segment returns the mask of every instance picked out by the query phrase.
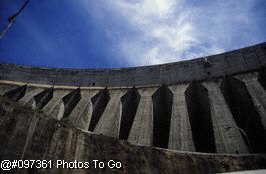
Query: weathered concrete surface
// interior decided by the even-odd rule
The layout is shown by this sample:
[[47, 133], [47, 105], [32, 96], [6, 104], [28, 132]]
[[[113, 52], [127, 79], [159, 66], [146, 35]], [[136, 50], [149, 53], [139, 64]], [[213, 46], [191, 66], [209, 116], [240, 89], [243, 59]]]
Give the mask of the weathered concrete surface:
[[[28, 108], [24, 108], [15, 103], [1, 97], [0, 102], [0, 160], [39, 159], [51, 160], [56, 161], [56, 160], [75, 161], [73, 160], [92, 162], [96, 159], [106, 163], [110, 160], [120, 161], [123, 167], [120, 169], [111, 169], [107, 167], [103, 169], [95, 169], [93, 163], [89, 169], [55, 169], [24, 169], [19, 170], [13, 169], [10, 173], [103, 173], [193, 173], [210, 173], [257, 169], [266, 169], [266, 154], [256, 155], [224, 155], [196, 153], [187, 153], [142, 146], [133, 145], [125, 141], [120, 140], [102, 135], [92, 134], [75, 129], [70, 125], [62, 124], [55, 119], [32, 110]], [[2, 173], [8, 173], [1, 170]]]
[[70, 114], [69, 118], [69, 122], [70, 122], [79, 128], [86, 130], [88, 130], [90, 121], [91, 120], [92, 110], [92, 104], [90, 98], [91, 98], [99, 91], [97, 90], [89, 90], [91, 91], [85, 90], [81, 90], [81, 94], [82, 98], [81, 99], [77, 105]]
[[225, 75], [231, 75], [256, 70], [261, 67], [266, 65], [266, 42], [253, 46], [221, 54], [206, 57], [211, 63], [209, 67], [205, 67], [205, 59], [201, 58], [187, 61], [151, 66], [116, 69], [67, 69], [45, 68], [30, 67], [0, 63], [0, 80], [8, 80], [19, 81], [29, 83], [34, 83], [56, 85], [87, 86], [139, 86], [160, 84], [170, 84], [190, 81], [195, 80], [202, 80], [210, 78], [221, 77]]
[[156, 88], [144, 88], [139, 90], [139, 93], [141, 97], [138, 109], [137, 110], [135, 118], [130, 132], [128, 139], [129, 142], [138, 144], [147, 145], [149, 146], [152, 145], [152, 136], [153, 124], [152, 126], [153, 120], [153, 113], [152, 96], [153, 94], [156, 90]]
[[20, 99], [19, 103], [20, 103], [25, 106], [34, 106], [34, 96], [41, 92], [43, 89], [41, 88], [33, 88], [30, 92], [26, 93], [25, 96]]
[[[106, 92], [108, 93], [108, 99], [97, 94], [105, 94], [100, 92], [105, 88], [100, 87], [87, 88], [83, 87], [80, 91], [81, 98], [76, 104], [68, 117], [63, 119], [64, 122], [69, 122], [75, 126], [83, 130], [88, 130], [91, 122], [93, 113], [97, 110], [96, 104], [101, 111], [98, 122], [95, 122], [95, 128], [94, 133], [106, 135], [118, 138], [118, 133], [121, 126], [121, 119], [123, 107], [121, 102], [123, 97], [131, 88], [106, 88]], [[244, 154], [252, 150], [253, 146], [264, 146], [259, 143], [254, 143], [251, 148], [248, 142], [244, 142], [246, 137], [241, 136], [241, 131], [238, 127], [236, 120], [233, 117], [232, 112], [220, 88], [222, 77], [214, 80], [207, 80], [198, 83], [203, 85], [208, 92], [209, 102], [202, 105], [209, 105], [211, 118], [213, 127], [216, 150], [217, 153]], [[184, 151], [194, 152], [195, 149], [192, 131], [188, 113], [188, 106], [185, 99], [185, 91], [188, 89], [189, 83], [171, 85], [167, 86], [173, 94], [171, 112], [171, 118], [169, 134], [164, 136], [164, 138], [169, 138], [168, 147], [164, 147], [170, 149]], [[155, 112], [154, 108], [159, 108], [165, 101], [161, 98], [158, 106], [152, 97], [161, 86], [151, 86], [149, 87], [138, 87], [134, 88], [139, 92], [139, 103], [134, 114], [132, 125], [128, 131], [129, 135], [127, 139], [130, 143], [153, 146], [153, 139], [154, 133], [153, 128], [154, 116]], [[41, 110], [48, 115], [60, 120], [65, 111], [64, 98], [74, 92], [79, 87], [71, 86], [65, 87], [55, 86], [51, 88], [51, 86], [32, 86], [28, 85], [24, 96], [17, 101], [23, 105], [31, 106], [35, 109]], [[232, 77], [242, 81], [242, 85], [245, 84], [252, 100], [250, 104], [255, 105], [265, 130], [266, 121], [265, 113], [266, 93], [258, 79], [258, 72], [250, 72], [237, 75]], [[0, 82], [0, 88], [5, 91], [2, 95], [14, 90], [20, 93], [18, 89], [26, 84], [17, 82], [17, 86], [13, 83], [9, 84]], [[41, 102], [40, 98], [38, 99], [34, 98], [38, 96], [47, 89], [53, 89], [53, 95], [48, 98], [44, 105], [40, 108], [36, 108], [36, 103]], [[247, 119], [250, 123], [251, 116], [247, 115]], [[107, 106], [100, 104], [101, 102], [104, 102]], [[100, 97], [94, 102], [96, 96]], [[130, 115], [125, 114], [126, 119]], [[202, 139], [206, 139], [204, 133]], [[236, 106], [242, 107], [240, 104]]]
[[188, 116], [188, 113], [185, 98], [185, 90], [187, 89], [188, 85], [184, 84], [182, 84], [178, 86], [171, 86], [170, 88], [174, 95], [172, 108], [171, 125], [170, 130], [169, 143], [168, 148], [171, 149], [183, 151], [189, 151], [194, 152], [195, 150], [194, 144], [192, 136], [191, 128]]
[[4, 95], [6, 92], [14, 89], [18, 87], [15, 85], [5, 84], [1, 84], [0, 89], [0, 95]]
[[54, 95], [53, 97], [48, 103], [42, 110], [46, 113], [52, 115], [56, 119], [60, 112], [60, 108], [62, 111], [62, 102], [63, 104], [62, 98], [66, 95], [72, 91], [70, 90], [54, 90]]
[[118, 138], [119, 134], [119, 126], [121, 118], [122, 111], [122, 107], [120, 99], [126, 92], [125, 90], [111, 90], [109, 91], [110, 97], [110, 99], [99, 121], [94, 131], [96, 133]]
[[[228, 107], [224, 98], [219, 88], [221, 81], [220, 79], [219, 81], [215, 82], [207, 82], [209, 83], [204, 82], [203, 84], [208, 90], [209, 97], [210, 101], [211, 114], [212, 116], [215, 139], [217, 153], [249, 153], [249, 151], [242, 137], [241, 136], [240, 131], [235, 127], [237, 127], [229, 108]], [[230, 128], [232, 129], [227, 129]]]
[[259, 83], [258, 78], [258, 73], [251, 73], [247, 74], [244, 74], [236, 76], [245, 83], [250, 94], [252, 98], [254, 104], [256, 108], [259, 113], [263, 124], [265, 129], [266, 129], [266, 92], [263, 88], [263, 86]]

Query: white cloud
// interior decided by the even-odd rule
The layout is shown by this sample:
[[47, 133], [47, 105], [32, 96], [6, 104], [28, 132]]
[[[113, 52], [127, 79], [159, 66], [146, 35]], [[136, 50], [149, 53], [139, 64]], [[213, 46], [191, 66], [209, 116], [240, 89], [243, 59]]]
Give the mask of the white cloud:
[[[209, 4], [202, 6], [198, 6], [186, 3], [188, 1], [178, 0], [132, 0], [130, 1], [118, 0], [112, 1], [100, 1], [101, 5], [95, 6], [98, 10], [93, 10], [97, 17], [101, 16], [100, 22], [107, 20], [101, 15], [104, 11], [108, 11], [120, 20], [125, 21], [125, 25], [127, 25], [139, 34], [135, 35], [129, 35], [119, 38], [117, 48], [123, 56], [132, 66], [139, 65], [156, 64], [169, 62], [198, 57], [207, 55], [220, 53], [228, 50], [229, 48], [236, 49], [240, 45], [233, 45], [240, 39], [244, 42], [252, 37], [255, 41], [257, 36], [253, 36], [252, 31], [256, 30], [256, 24], [250, 11], [253, 1], [247, 0], [221, 1], [209, 1]], [[111, 38], [110, 29], [106, 28], [106, 32]]]
[[128, 59], [131, 64], [136, 65], [155, 64], [173, 61], [180, 57], [182, 52], [189, 48], [192, 44], [197, 42], [193, 33], [194, 28], [191, 23], [190, 12], [183, 10], [183, 1], [169, 0], [164, 1], [158, 0], [145, 0], [143, 1], [132, 2], [118, 1], [112, 1], [111, 5], [116, 13], [120, 13], [123, 17], [127, 19], [130, 25], [140, 31], [138, 36], [124, 38], [124, 39], [120, 44], [122, 52]]

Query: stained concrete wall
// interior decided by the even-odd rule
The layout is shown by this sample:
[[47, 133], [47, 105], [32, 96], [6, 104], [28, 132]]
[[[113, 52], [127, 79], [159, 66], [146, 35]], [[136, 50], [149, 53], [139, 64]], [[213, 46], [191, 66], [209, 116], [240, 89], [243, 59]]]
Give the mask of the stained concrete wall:
[[176, 150], [186, 151], [190, 151], [194, 152], [195, 150], [194, 144], [192, 136], [191, 127], [189, 120], [187, 107], [185, 99], [185, 92], [188, 86], [187, 84], [181, 84], [177, 86], [171, 86], [169, 87], [173, 93], [174, 94], [173, 99], [171, 122], [171, 123], [168, 148]]
[[59, 69], [30, 67], [0, 63], [0, 80], [4, 80], [19, 81], [28, 83], [32, 83], [56, 85], [83, 86], [137, 86], [161, 84], [170, 84], [190, 81], [195, 80], [200, 80], [228, 75], [255, 70], [266, 65], [266, 43], [257, 45], [229, 52], [212, 56], [208, 56], [207, 58], [210, 62], [210, 66], [206, 66], [204, 58], [202, 58], [186, 61], [159, 65], [117, 69]]
[[[43, 69], [30, 67], [22, 67], [15, 65], [1, 64], [1, 68], [0, 95], [8, 97], [25, 106], [29, 106], [65, 123], [71, 124], [83, 130], [118, 138], [122, 120], [130, 120], [130, 124], [126, 124], [127, 138], [122, 138], [132, 143], [153, 146], [155, 138], [162, 136], [166, 143], [161, 147], [182, 151], [197, 151], [197, 147], [201, 146], [202, 141], [195, 141], [201, 126], [207, 127], [206, 132], [212, 132], [213, 153], [253, 153], [252, 149], [255, 145], [253, 140], [251, 146], [239, 126], [239, 121], [235, 118], [236, 113], [230, 102], [233, 95], [229, 90], [224, 90], [222, 84], [226, 83], [225, 74], [232, 79], [236, 79], [237, 83], [234, 88], [236, 95], [244, 99], [248, 98], [249, 107], [256, 111], [256, 117], [262, 125], [259, 132], [266, 132], [266, 92], [264, 87], [265, 73], [260, 67], [266, 63], [265, 58], [266, 43], [259, 45], [211, 57], [209, 66], [204, 66], [204, 60], [200, 59], [156, 66], [120, 69], [96, 70]], [[95, 85], [105, 85], [101, 87], [91, 87], [86, 79], [99, 80]], [[201, 118], [199, 123], [193, 122], [190, 111], [194, 109], [193, 117], [197, 117], [198, 111]], [[129, 96], [125, 97], [133, 88], [137, 95], [137, 100]], [[160, 125], [155, 121], [159, 119], [164, 124], [164, 132], [160, 135]], [[190, 92], [194, 82], [200, 88]], [[113, 81], [109, 79], [110, 75], [117, 79]], [[205, 119], [204, 112], [208, 113], [207, 122]], [[41, 78], [36, 72], [44, 73]], [[235, 106], [242, 102], [237, 100]], [[203, 133], [201, 139], [206, 140]], [[242, 90], [237, 87], [239, 82]], [[84, 86], [79, 87], [81, 81]], [[130, 106], [134, 106], [134, 112]], [[60, 82], [62, 77], [65, 81]], [[248, 122], [250, 117], [246, 116]], [[57, 80], [53, 82], [54, 86], [50, 82]], [[95, 78], [90, 79], [93, 75]], [[141, 74], [133, 74], [137, 72]]]
[[[26, 169], [12, 169], [8, 172], [0, 169], [0, 173], [17, 173], [21, 174], [40, 173], [58, 174], [59, 173], [69, 174], [102, 173], [143, 173], [148, 174], [171, 173], [190, 173], [197, 174], [214, 173], [260, 169], [265, 169], [266, 165], [266, 158], [265, 154], [255, 155], [209, 154], [180, 152], [142, 146], [138, 146], [107, 136], [94, 134], [84, 131], [78, 130], [53, 118], [48, 117], [42, 114], [20, 106], [0, 97], [0, 160], [52, 160], [53, 168], [48, 167], [45, 169], [38, 169], [34, 167]], [[89, 169], [76, 169], [56, 168], [56, 160], [63, 160], [66, 162], [90, 162]], [[122, 164], [121, 168], [110, 168], [106, 165], [110, 159]], [[95, 166], [93, 160], [98, 160], [104, 163], [106, 167], [102, 168]]]
[[[203, 102], [198, 106], [197, 103], [201, 101], [197, 97], [190, 101], [190, 106], [186, 99], [187, 91], [189, 91], [193, 83], [180, 84], [165, 86], [167, 93], [171, 94], [170, 99], [163, 93], [162, 86], [144, 87], [135, 87], [134, 90], [139, 94], [139, 100], [133, 116], [124, 115], [124, 119], [129, 119], [133, 121], [128, 129], [128, 138], [126, 140], [132, 143], [153, 146], [153, 142], [155, 133], [155, 123], [159, 131], [161, 128], [158, 124], [154, 122], [154, 118], [164, 107], [158, 106], [163, 104], [166, 100], [171, 103], [171, 108], [166, 108], [167, 112], [171, 113], [170, 120], [169, 130], [162, 135], [168, 141], [168, 145], [163, 147], [165, 148], [183, 151], [196, 151], [195, 146], [195, 140], [192, 135], [201, 129], [192, 131], [193, 129], [188, 111], [191, 106], [195, 106], [208, 108], [208, 112], [210, 116], [208, 123], [198, 123], [203, 125], [205, 124], [212, 125], [208, 131], [213, 131], [215, 144], [216, 153], [229, 153], [233, 154], [242, 153], [253, 153], [242, 134], [237, 121], [234, 117], [231, 109], [225, 99], [225, 95], [221, 89], [221, 83], [225, 78], [219, 78], [214, 81], [208, 80], [201, 82], [197, 82], [204, 91], [204, 98], [208, 97], [209, 102]], [[43, 112], [49, 116], [70, 124], [88, 132], [94, 110], [98, 108], [102, 111], [98, 113], [99, 120], [95, 124], [95, 128], [92, 132], [118, 138], [122, 120], [122, 115], [123, 107], [122, 100], [125, 95], [132, 91], [131, 87], [118, 89], [120, 88], [81, 88], [79, 92], [81, 97], [75, 104], [70, 112], [63, 118], [64, 113], [70, 106], [69, 104], [65, 105], [64, 103], [71, 103], [74, 97], [66, 97], [74, 94], [78, 87], [63, 87], [54, 86], [52, 98], [45, 104], [43, 108], [36, 108], [36, 96], [51, 88], [51, 86], [42, 87], [38, 86], [27, 86], [25, 94], [17, 102], [25, 106], [30, 106]], [[231, 77], [237, 79], [247, 86], [246, 88], [257, 111], [265, 130], [265, 99], [266, 91], [258, 80], [259, 71], [241, 74]], [[4, 83], [0, 83], [0, 88], [3, 92], [2, 95], [8, 97], [4, 94], [12, 92], [13, 96], [21, 92], [23, 84], [17, 85]], [[105, 95], [98, 95], [107, 93], [108, 98], [101, 98]], [[92, 101], [96, 96], [103, 100], [99, 100]], [[123, 110], [127, 109], [130, 113], [131, 108], [127, 107]], [[63, 101], [65, 97], [70, 101]], [[107, 105], [100, 105], [104, 101]], [[161, 97], [153, 97], [160, 94]], [[44, 98], [50, 95], [43, 95]], [[202, 112], [199, 107], [198, 112]], [[166, 115], [161, 115], [162, 119]]]
[[241, 132], [239, 131], [228, 106], [219, 87], [221, 82], [221, 80], [220, 80], [216, 82], [207, 82], [209, 83], [204, 82], [203, 84], [208, 90], [210, 102], [210, 106], [213, 124], [215, 140], [216, 147], [217, 153], [225, 153], [223, 152], [232, 153], [249, 153], [249, 150], [241, 136]]

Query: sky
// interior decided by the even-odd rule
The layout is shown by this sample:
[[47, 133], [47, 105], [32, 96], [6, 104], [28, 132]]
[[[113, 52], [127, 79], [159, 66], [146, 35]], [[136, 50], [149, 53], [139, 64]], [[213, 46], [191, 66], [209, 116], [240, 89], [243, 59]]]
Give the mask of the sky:
[[[30, 0], [30, 1], [0, 42], [0, 61], [24, 65], [65, 68], [109, 68], [130, 67], [150, 65], [181, 61], [225, 52], [261, 43], [266, 41], [266, 0], [142, 0]], [[22, 5], [27, 0], [0, 0], [0, 30], [2, 31], [7, 24], [8, 17], [13, 15]]]

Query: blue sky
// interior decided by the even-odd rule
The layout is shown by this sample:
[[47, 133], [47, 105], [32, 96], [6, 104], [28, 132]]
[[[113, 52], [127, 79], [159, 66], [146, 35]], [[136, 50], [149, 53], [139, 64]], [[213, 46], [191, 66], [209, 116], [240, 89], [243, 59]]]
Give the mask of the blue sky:
[[[266, 41], [266, 0], [260, 0], [180, 0], [66, 0], [31, 0], [2, 40], [0, 40], [0, 61], [25, 65], [30, 65], [52, 67], [83, 68], [94, 68], [127, 67], [158, 64], [190, 59], [237, 49]], [[0, 0], [0, 28], [2, 31], [7, 23], [7, 18], [15, 13], [26, 0]]]

